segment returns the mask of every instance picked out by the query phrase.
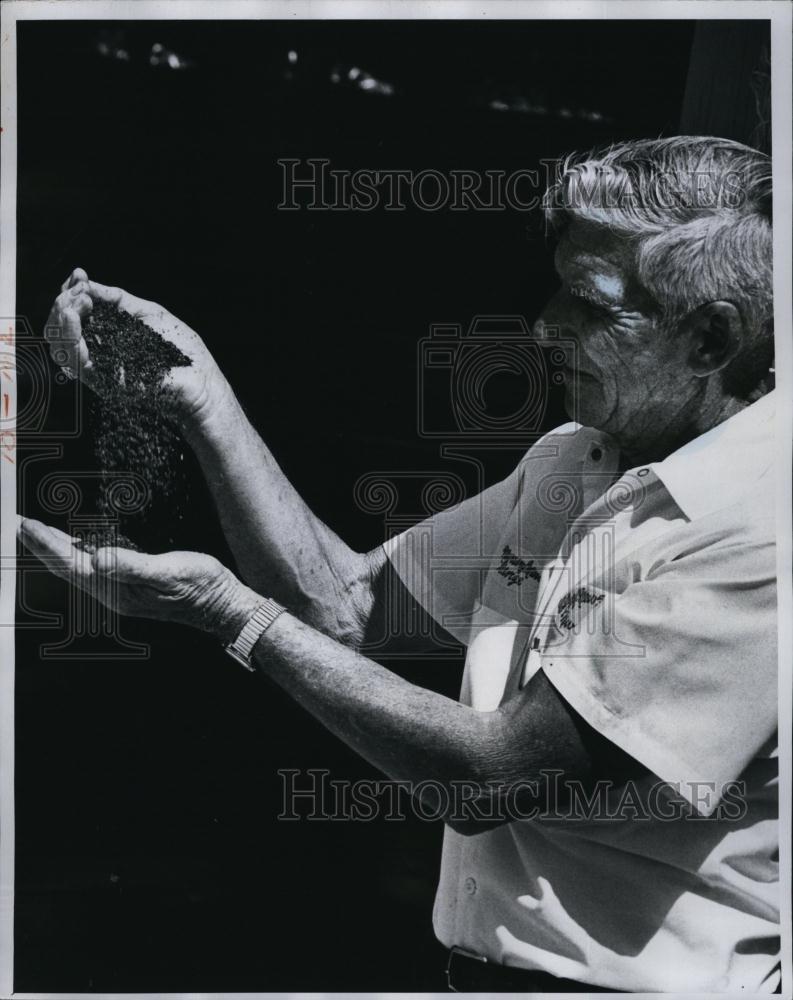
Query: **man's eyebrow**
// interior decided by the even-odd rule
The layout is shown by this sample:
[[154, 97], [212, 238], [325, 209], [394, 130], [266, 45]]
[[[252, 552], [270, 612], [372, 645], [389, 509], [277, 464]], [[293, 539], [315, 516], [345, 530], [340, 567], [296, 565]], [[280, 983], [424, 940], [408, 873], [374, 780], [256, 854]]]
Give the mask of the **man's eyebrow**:
[[606, 277], [606, 284], [614, 286], [610, 289], [599, 287], [586, 267], [579, 265], [570, 266], [559, 246], [554, 255], [555, 269], [560, 279], [569, 286], [571, 293], [606, 306], [613, 306], [621, 302], [623, 289], [620, 281], [617, 279], [612, 282]]
[[569, 282], [569, 291], [572, 295], [605, 307], [616, 305], [614, 301], [602, 295], [591, 283], [578, 281], [573, 281]]

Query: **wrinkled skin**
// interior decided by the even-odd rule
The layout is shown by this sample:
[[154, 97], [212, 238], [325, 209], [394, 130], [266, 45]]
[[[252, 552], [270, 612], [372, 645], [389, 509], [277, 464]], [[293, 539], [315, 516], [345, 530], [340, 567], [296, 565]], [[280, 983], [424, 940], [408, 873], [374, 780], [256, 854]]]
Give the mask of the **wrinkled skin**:
[[[96, 297], [132, 311], [191, 357], [193, 366], [174, 370], [165, 382], [204, 470], [225, 529], [250, 588], [209, 555], [177, 552], [154, 556], [106, 547], [87, 554], [69, 536], [30, 519], [20, 524], [21, 539], [51, 570], [121, 613], [168, 620], [203, 629], [225, 643], [238, 634], [266, 593], [316, 616], [307, 625], [288, 613], [280, 616], [257, 644], [257, 663], [304, 707], [373, 765], [396, 780], [472, 781], [483, 790], [495, 782], [531, 781], [552, 767], [585, 784], [601, 774], [617, 781], [638, 763], [615, 759], [614, 751], [573, 713], [541, 670], [518, 695], [491, 712], [480, 712], [407, 681], [355, 652], [356, 628], [348, 625], [355, 593], [365, 593], [363, 623], [375, 604], [374, 585], [387, 559], [380, 546], [371, 553], [355, 553], [314, 517], [290, 484], [228, 390], [199, 336], [158, 305], [91, 282], [78, 270], [67, 280], [53, 311], [54, 336], [50, 337], [55, 359], [91, 384], [91, 360], [80, 324]], [[569, 359], [567, 404], [573, 417], [612, 436], [620, 448], [622, 468], [659, 459], [745, 406], [725, 393], [720, 373], [743, 343], [742, 319], [730, 302], [703, 302], [668, 334], [662, 332], [657, 307], [636, 281], [633, 248], [611, 234], [574, 223], [563, 236], [556, 256], [561, 285], [537, 325], [538, 334], [551, 324], [576, 346]], [[274, 567], [271, 576], [261, 576], [260, 567]]]
[[190, 366], [172, 368], [165, 377], [166, 398], [172, 403], [172, 416], [186, 428], [197, 422], [216, 389], [225, 385], [225, 379], [200, 336], [183, 322], [158, 304], [135, 296], [120, 288], [107, 286], [89, 279], [84, 269], [76, 268], [64, 283], [52, 306], [45, 329], [51, 357], [56, 364], [65, 368], [92, 388], [97, 389], [93, 377], [93, 362], [82, 332], [82, 323], [89, 317], [95, 303], [103, 303], [130, 314], [145, 323], [165, 340], [173, 344], [191, 360]]
[[741, 343], [741, 320], [731, 303], [707, 303], [684, 320], [672, 336], [662, 328], [658, 306], [638, 282], [635, 272], [635, 251], [631, 244], [601, 228], [575, 222], [562, 234], [554, 261], [562, 285], [546, 306], [534, 330], [541, 337], [549, 326], [557, 329], [560, 337], [576, 344], [567, 356], [565, 404], [572, 419], [610, 434], [624, 451], [626, 462], [648, 462], [663, 456], [738, 410], [735, 402], [724, 397], [719, 378], [711, 378], [733, 358]]
[[18, 531], [21, 541], [55, 575], [92, 595], [108, 608], [125, 615], [178, 622], [216, 635], [230, 643], [261, 601], [239, 583], [236, 577], [214, 557], [198, 552], [177, 551], [154, 555], [113, 547], [102, 547], [93, 552], [82, 551], [74, 537], [34, 519], [19, 518]]

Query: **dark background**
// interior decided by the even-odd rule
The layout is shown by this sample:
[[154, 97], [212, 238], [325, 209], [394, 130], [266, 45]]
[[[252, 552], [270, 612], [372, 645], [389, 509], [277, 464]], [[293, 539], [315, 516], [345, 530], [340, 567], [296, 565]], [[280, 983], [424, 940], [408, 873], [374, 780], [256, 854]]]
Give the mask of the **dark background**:
[[[551, 253], [538, 212], [282, 212], [279, 157], [327, 157], [334, 168], [535, 169], [542, 159], [620, 139], [678, 133], [693, 42], [713, 60], [735, 30], [723, 24], [721, 41], [696, 35], [694, 22], [523, 23], [293, 22], [24, 23], [19, 25], [18, 310], [39, 336], [51, 301], [73, 266], [163, 304], [203, 335], [286, 472], [317, 513], [360, 550], [383, 541], [383, 518], [360, 510], [352, 499], [355, 482], [369, 471], [443, 469], [438, 443], [417, 432], [417, 348], [432, 322], [468, 323], [475, 314], [521, 314], [532, 320], [553, 288]], [[335, 779], [370, 777], [374, 772], [267, 682], [248, 676], [201, 634], [148, 622], [123, 622], [124, 638], [152, 645], [148, 660], [102, 659], [102, 641], [83, 638], [57, 656], [41, 651], [67, 634], [40, 616], [69, 613], [66, 587], [24, 562], [17, 653], [16, 899], [15, 989], [19, 991], [398, 991], [442, 989], [443, 950], [432, 937], [431, 914], [442, 832], [437, 822], [280, 822], [280, 768], [328, 768]], [[20, 511], [68, 527], [36, 494], [45, 473], [95, 470], [90, 430], [71, 440], [57, 439], [71, 417], [74, 387], [58, 385], [33, 345], [21, 345], [20, 394], [31, 398], [41, 377], [48, 408], [34, 431], [21, 435]], [[187, 455], [181, 496], [129, 530], [144, 548], [184, 547], [228, 557], [200, 477]], [[416, 682], [456, 695], [460, 660], [390, 664]], [[508, 449], [490, 457], [485, 474], [493, 480], [514, 466], [518, 454]], [[492, 406], [507, 406], [521, 388], [507, 378], [490, 386]], [[393, 87], [390, 97], [361, 89], [352, 66]], [[558, 398], [549, 399], [547, 427], [563, 418]], [[171, 50], [184, 69], [160, 64]]]

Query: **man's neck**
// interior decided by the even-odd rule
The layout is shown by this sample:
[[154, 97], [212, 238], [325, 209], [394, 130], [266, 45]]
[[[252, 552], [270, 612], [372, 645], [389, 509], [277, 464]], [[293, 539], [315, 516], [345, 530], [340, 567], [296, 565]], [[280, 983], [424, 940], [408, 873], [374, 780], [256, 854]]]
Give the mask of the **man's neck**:
[[643, 434], [633, 434], [629, 428], [617, 435], [612, 435], [620, 450], [620, 473], [629, 469], [661, 461], [688, 443], [747, 407], [748, 402], [729, 397], [721, 397], [703, 406], [701, 399], [696, 405], [680, 411], [672, 416], [665, 422], [660, 422]]

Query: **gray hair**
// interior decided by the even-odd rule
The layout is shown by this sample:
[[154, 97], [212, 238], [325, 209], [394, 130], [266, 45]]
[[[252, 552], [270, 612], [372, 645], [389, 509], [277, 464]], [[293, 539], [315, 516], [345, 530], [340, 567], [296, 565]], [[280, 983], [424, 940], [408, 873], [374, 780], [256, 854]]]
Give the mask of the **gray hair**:
[[747, 398], [765, 377], [773, 355], [772, 222], [771, 206], [772, 174], [769, 156], [735, 141], [720, 138], [683, 136], [656, 140], [627, 141], [590, 154], [571, 154], [561, 163], [556, 182], [547, 190], [543, 205], [547, 219], [556, 231], [577, 219], [601, 226], [636, 244], [637, 278], [656, 303], [663, 330], [674, 331], [681, 319], [698, 306], [713, 300], [731, 301], [741, 313], [747, 336], [745, 345], [723, 374], [726, 391]]

